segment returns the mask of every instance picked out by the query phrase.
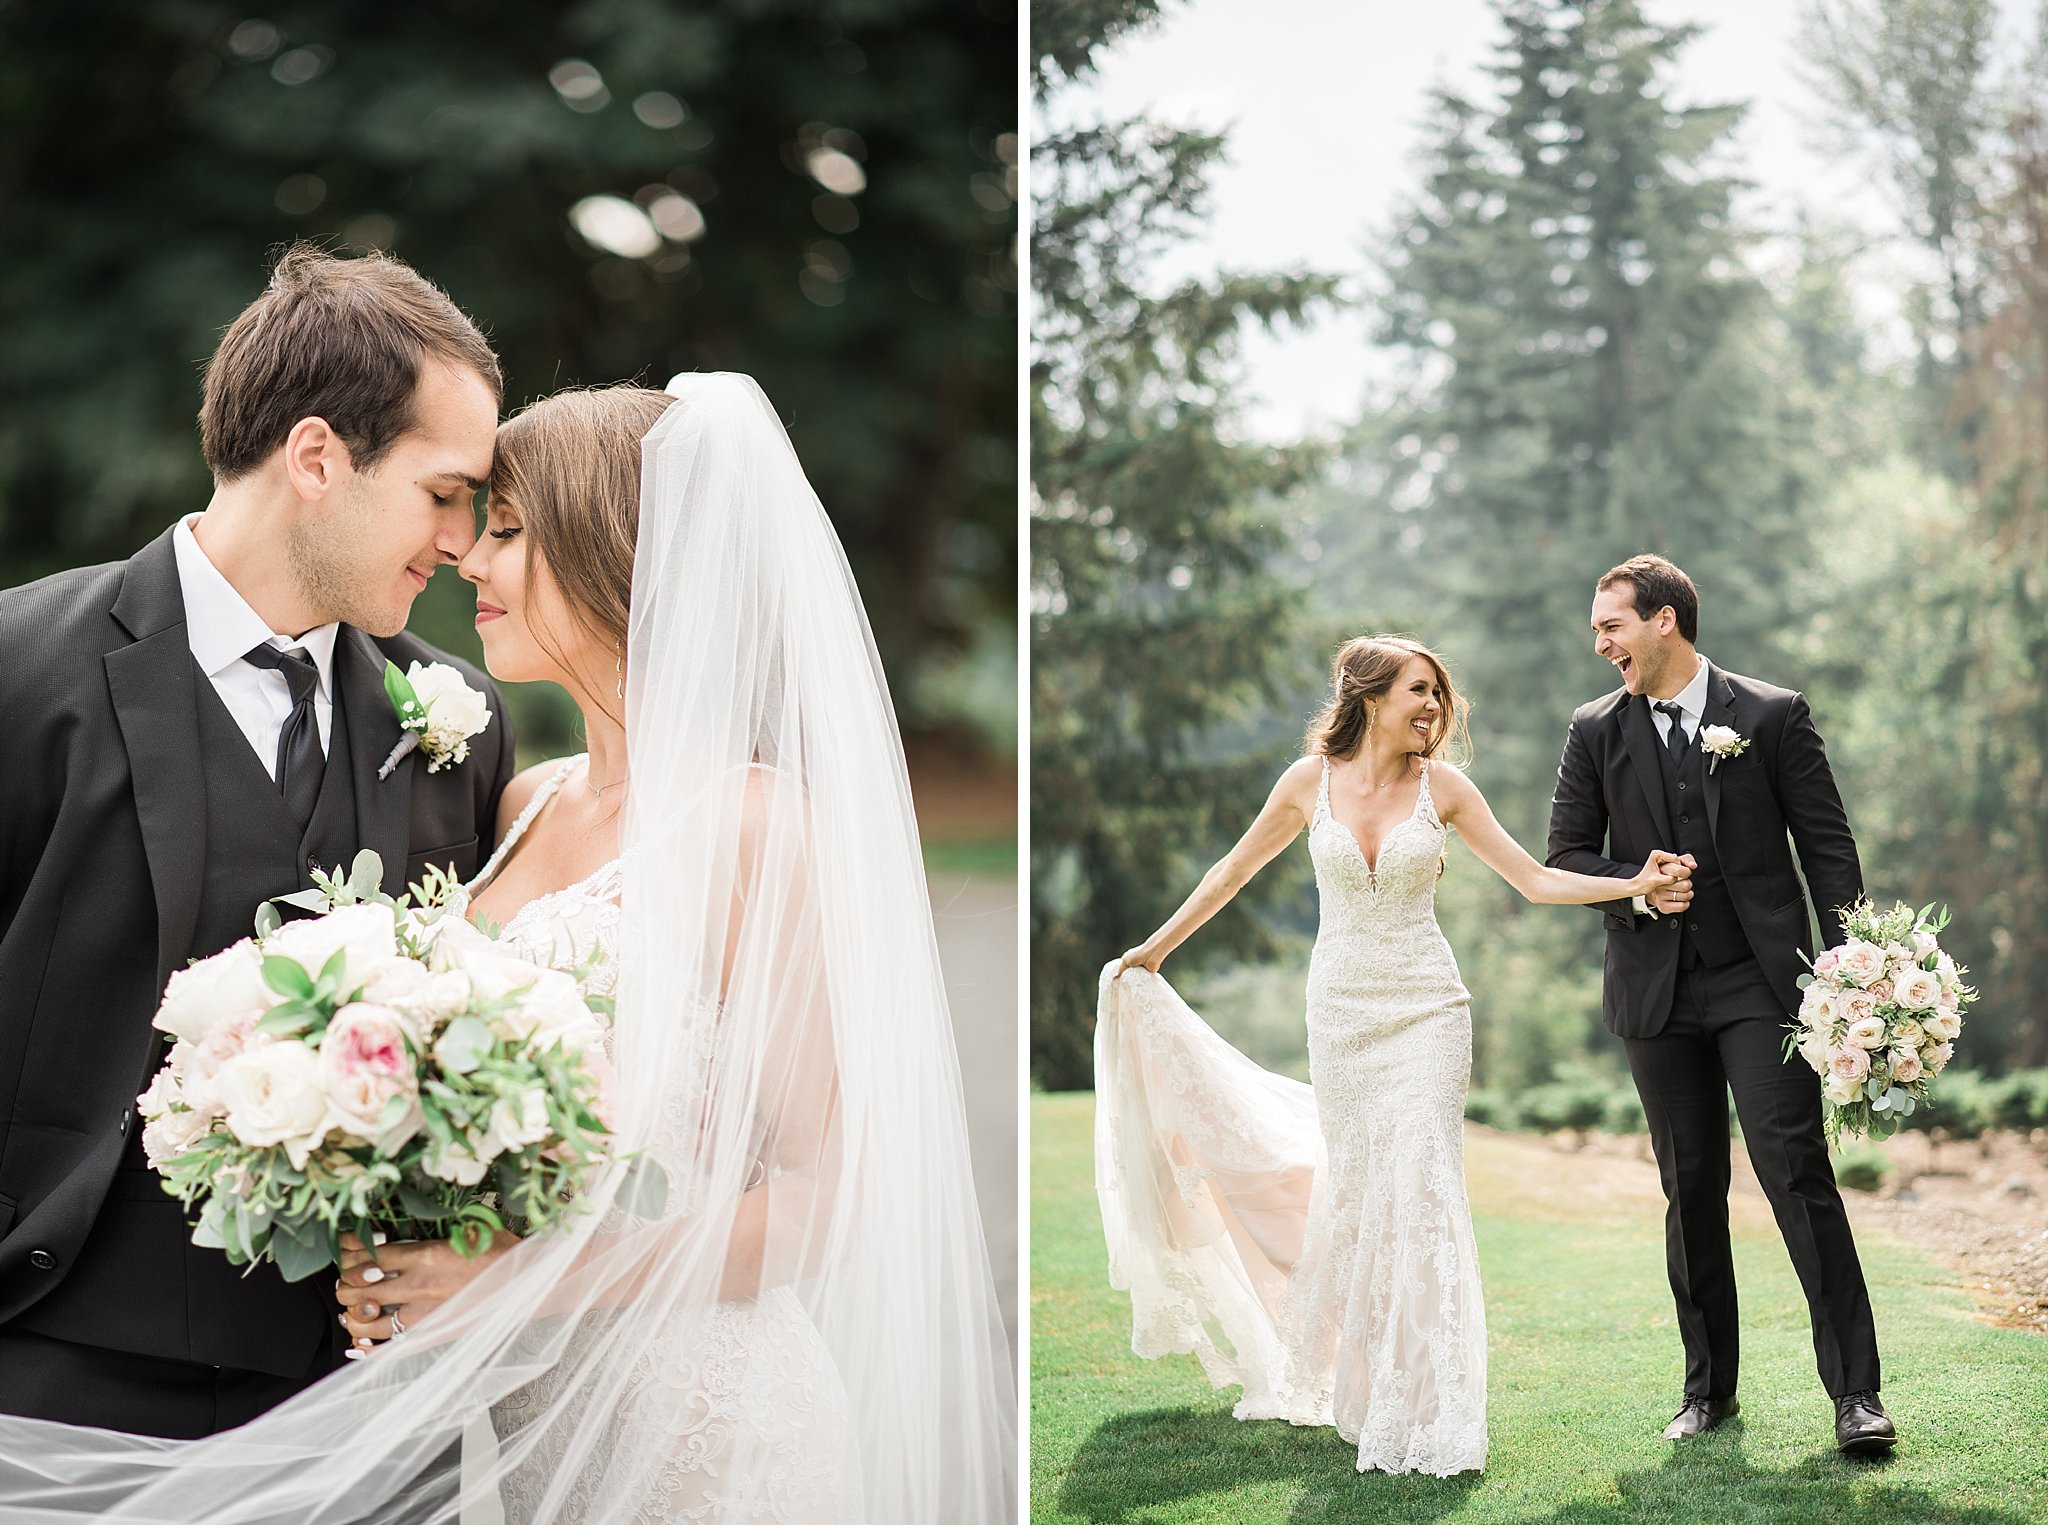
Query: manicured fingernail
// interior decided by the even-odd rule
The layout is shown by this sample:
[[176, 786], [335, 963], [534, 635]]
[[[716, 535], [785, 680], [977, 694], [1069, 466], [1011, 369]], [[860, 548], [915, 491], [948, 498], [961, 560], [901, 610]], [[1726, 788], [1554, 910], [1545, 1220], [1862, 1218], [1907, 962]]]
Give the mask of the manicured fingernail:
[[380, 1306], [373, 1302], [367, 1302], [361, 1307], [362, 1316], [367, 1319], [373, 1319], [379, 1316], [381, 1311]]
[[386, 1274], [382, 1269], [373, 1266], [363, 1273], [363, 1281], [368, 1284], [374, 1284], [384, 1279]]
[[374, 1341], [368, 1337], [358, 1337], [355, 1342], [357, 1347], [364, 1350], [372, 1349], [374, 1345]]
[[365, 1352], [359, 1349], [353, 1348], [349, 1348], [344, 1351], [344, 1358], [350, 1360], [359, 1360], [364, 1358]]

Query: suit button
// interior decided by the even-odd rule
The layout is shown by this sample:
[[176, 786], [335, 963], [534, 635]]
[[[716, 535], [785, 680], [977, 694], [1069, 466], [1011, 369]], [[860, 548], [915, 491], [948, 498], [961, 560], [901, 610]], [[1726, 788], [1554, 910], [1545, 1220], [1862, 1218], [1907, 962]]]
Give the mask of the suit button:
[[1678, 790], [1683, 791], [1687, 788], [1687, 783], [1681, 780], [1677, 784]]
[[1700, 926], [1696, 921], [1688, 924], [1690, 930], [1696, 932], [1700, 930]]
[[320, 870], [320, 864], [317, 856], [312, 855], [308, 855], [306, 862], [306, 866], [309, 873], [315, 872]]
[[39, 1270], [47, 1271], [55, 1269], [58, 1263], [56, 1256], [44, 1249], [35, 1249], [30, 1252], [27, 1258], [30, 1265]]

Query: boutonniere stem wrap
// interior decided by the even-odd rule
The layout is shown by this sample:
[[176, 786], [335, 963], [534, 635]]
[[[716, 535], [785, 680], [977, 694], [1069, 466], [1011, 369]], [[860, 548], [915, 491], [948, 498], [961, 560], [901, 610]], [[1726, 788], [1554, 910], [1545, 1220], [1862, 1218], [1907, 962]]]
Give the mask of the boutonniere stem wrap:
[[1721, 760], [1740, 756], [1750, 746], [1750, 739], [1743, 736], [1731, 726], [1702, 726], [1699, 737], [1702, 748], [1708, 755], [1708, 774], [1712, 774]]
[[468, 685], [458, 670], [444, 663], [412, 663], [404, 673], [387, 660], [384, 678], [385, 690], [404, 733], [379, 768], [377, 778], [385, 780], [411, 751], [422, 750], [427, 757], [429, 773], [467, 760], [470, 739], [484, 732], [493, 717], [483, 694]]

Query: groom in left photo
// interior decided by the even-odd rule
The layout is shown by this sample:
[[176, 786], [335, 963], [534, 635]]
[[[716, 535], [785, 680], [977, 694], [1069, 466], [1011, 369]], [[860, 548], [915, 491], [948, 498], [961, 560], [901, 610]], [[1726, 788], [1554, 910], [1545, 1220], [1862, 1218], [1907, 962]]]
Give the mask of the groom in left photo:
[[[0, 1042], [0, 1412], [162, 1437], [199, 1437], [246, 1422], [339, 1366], [344, 1344], [326, 1278], [287, 1284], [272, 1263], [237, 1269], [219, 1250], [196, 1247], [182, 1210], [151, 1166], [135, 1101], [164, 1059], [166, 1036], [151, 1025], [169, 975], [250, 935], [256, 908], [374, 850], [387, 892], [400, 895], [431, 866], [473, 875], [515, 760], [501, 698], [481, 671], [403, 632], [415, 600], [437, 568], [457, 563], [476, 541], [473, 495], [489, 479], [502, 384], [498, 360], [477, 327], [431, 282], [387, 255], [337, 259], [302, 243], [283, 252], [265, 289], [228, 327], [205, 370], [199, 439], [215, 487], [204, 511], [183, 514], [128, 560], [68, 570], [0, 593]], [[415, 749], [386, 766], [405, 733], [384, 685], [386, 665], [445, 664], [482, 695], [492, 718], [453, 765]]]

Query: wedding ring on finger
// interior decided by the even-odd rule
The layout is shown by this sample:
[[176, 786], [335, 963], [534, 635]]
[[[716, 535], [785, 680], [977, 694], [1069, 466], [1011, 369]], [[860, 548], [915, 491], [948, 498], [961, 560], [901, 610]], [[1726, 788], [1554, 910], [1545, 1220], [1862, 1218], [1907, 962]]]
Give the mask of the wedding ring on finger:
[[400, 1316], [401, 1310], [395, 1307], [390, 1310], [391, 1333], [393, 1340], [401, 1337], [407, 1332]]

